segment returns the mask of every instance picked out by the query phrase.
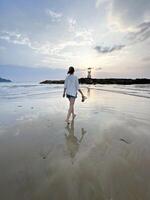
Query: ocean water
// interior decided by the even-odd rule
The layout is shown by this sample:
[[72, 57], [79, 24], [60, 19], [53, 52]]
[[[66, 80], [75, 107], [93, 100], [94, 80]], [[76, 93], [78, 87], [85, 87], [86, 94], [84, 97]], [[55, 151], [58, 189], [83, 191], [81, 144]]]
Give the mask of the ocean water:
[[[0, 100], [18, 99], [25, 98], [36, 98], [40, 96], [40, 95], [45, 96], [51, 93], [61, 92], [63, 89], [63, 85], [56, 84], [52, 84], [48, 85], [49, 84], [30, 83], [0, 83]], [[105, 91], [118, 93], [126, 95], [130, 95], [140, 97], [146, 98], [150, 98], [150, 84], [146, 84], [128, 85], [102, 85], [98, 84], [100, 85], [82, 85], [81, 88], [88, 88], [100, 90]]]
[[62, 90], [63, 86], [64, 85], [56, 85], [54, 84], [48, 85], [36, 83], [0, 83], [0, 100], [18, 99], [27, 98], [34, 98], [34, 97], [42, 95], [43, 96], [48, 94], [57, 92]]
[[110, 92], [120, 93], [122, 94], [135, 96], [140, 97], [146, 98], [150, 98], [150, 84], [134, 84], [136, 85], [132, 84], [134, 85], [96, 85], [95, 88], [98, 89]]
[[[63, 85], [47, 85], [36, 83], [32, 82], [34, 83], [0, 83], [0, 126], [5, 125], [11, 124], [15, 123], [17, 118], [22, 118], [29, 113], [30, 116], [32, 110], [32, 115], [37, 115], [37, 113], [39, 113], [43, 111], [43, 106], [47, 106], [52, 98], [55, 96], [62, 96], [61, 94], [63, 89]], [[44, 102], [48, 102], [47, 104]]]

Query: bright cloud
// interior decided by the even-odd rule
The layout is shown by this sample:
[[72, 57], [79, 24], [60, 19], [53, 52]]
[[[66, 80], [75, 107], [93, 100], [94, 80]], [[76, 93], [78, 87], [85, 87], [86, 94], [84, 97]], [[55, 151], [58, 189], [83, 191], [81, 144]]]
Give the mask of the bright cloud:
[[16, 32], [1, 31], [0, 34], [0, 39], [5, 40], [10, 43], [12, 43], [22, 45], [26, 45], [30, 47], [31, 47], [31, 43], [29, 38], [28, 37]]
[[75, 30], [77, 22], [76, 19], [70, 18], [68, 18], [69, 30], [71, 32]]
[[96, 0], [96, 4], [95, 5], [97, 9], [102, 3], [109, 1], [110, 0]]
[[91, 44], [91, 46], [94, 41], [93, 36], [93, 30], [87, 30], [85, 29], [81, 31], [76, 31], [75, 34], [75, 38], [78, 38], [84, 41], [87, 41], [87, 44]]
[[2, 40], [6, 40], [7, 42], [22, 45], [26, 45], [32, 49], [43, 54], [54, 54], [59, 52], [67, 47], [78, 47], [82, 46], [91, 45], [92, 40], [91, 31], [86, 30], [79, 32], [75, 32], [75, 34], [72, 40], [68, 40], [61, 42], [56, 43], [52, 43], [48, 41], [42, 43], [39, 41], [33, 41], [28, 37], [23, 35], [23, 34], [16, 32], [1, 31], [0, 34], [0, 39]]
[[147, 20], [149, 11], [150, 9], [150, 1], [148, 0], [138, 0], [140, 1], [134, 0], [125, 0], [127, 1], [121, 0], [112, 0], [109, 7], [109, 11], [108, 15], [109, 23], [113, 25], [113, 24], [119, 27], [121, 29], [119, 30], [129, 29], [127, 30], [132, 29], [139, 24], [146, 20]]
[[142, 23], [145, 21], [149, 21], [150, 19], [150, 11], [149, 13], [150, 7], [150, 1], [148, 0], [138, 0], [140, 1], [134, 0], [110, 0], [112, 1], [104, 0], [96, 0], [96, 5], [95, 3], [96, 8], [99, 8], [102, 2], [107, 2], [107, 7], [108, 25], [112, 28], [117, 29], [120, 31], [126, 31], [133, 30], [137, 25]]
[[56, 12], [52, 10], [48, 9], [45, 10], [47, 11], [45, 11], [47, 15], [51, 18], [51, 20], [55, 22], [56, 21], [60, 21], [63, 15], [62, 13]]
[[132, 41], [132, 43], [135, 43], [142, 42], [149, 39], [150, 37], [150, 21], [148, 22], [146, 22], [142, 23], [136, 27], [136, 30], [128, 33], [128, 39]]

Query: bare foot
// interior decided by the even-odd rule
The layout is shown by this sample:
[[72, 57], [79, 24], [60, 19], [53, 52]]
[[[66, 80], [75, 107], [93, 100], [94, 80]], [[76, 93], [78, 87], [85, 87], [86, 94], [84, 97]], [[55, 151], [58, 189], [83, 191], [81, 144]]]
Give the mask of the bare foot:
[[75, 119], [76, 115], [75, 113], [72, 117], [73, 121]]

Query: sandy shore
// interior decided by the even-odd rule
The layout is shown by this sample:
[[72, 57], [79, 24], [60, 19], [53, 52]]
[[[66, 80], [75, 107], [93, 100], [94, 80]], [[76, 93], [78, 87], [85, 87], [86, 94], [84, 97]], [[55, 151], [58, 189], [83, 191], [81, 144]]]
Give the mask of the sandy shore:
[[150, 107], [150, 99], [103, 91], [85, 88], [84, 93], [88, 98], [84, 104], [79, 97], [77, 100], [76, 107], [77, 118], [67, 127], [64, 121], [66, 115], [68, 103], [67, 99], [63, 99], [61, 91], [34, 98], [18, 99], [1, 102], [0, 107], [0, 186], [0, 195], [2, 200], [95, 200], [150, 200], [150, 194], [150, 115], [149, 111]]

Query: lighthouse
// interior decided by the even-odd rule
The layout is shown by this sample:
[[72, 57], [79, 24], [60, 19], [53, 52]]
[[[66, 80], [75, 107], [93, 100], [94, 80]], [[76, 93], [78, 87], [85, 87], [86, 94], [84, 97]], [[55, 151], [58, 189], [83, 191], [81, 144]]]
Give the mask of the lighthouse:
[[91, 69], [93, 68], [88, 68], [88, 73], [87, 78], [90, 79], [91, 79]]

